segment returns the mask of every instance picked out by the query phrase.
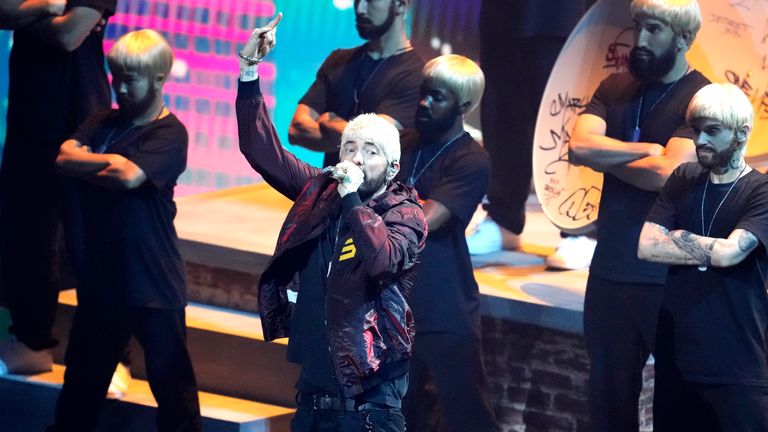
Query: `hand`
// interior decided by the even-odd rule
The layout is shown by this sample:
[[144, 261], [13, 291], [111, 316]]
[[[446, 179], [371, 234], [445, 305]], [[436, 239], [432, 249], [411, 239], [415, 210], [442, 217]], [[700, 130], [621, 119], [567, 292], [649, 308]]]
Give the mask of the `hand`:
[[[266, 26], [254, 29], [241, 52], [246, 56], [261, 59], [267, 55], [274, 47], [276, 43], [276, 39], [275, 35], [277, 26], [282, 18], [282, 13], [278, 13]], [[245, 60], [240, 59], [241, 67], [249, 66]]]
[[336, 169], [331, 176], [340, 182], [337, 190], [342, 198], [349, 193], [356, 192], [363, 183], [364, 179], [364, 174], [360, 168], [352, 162], [346, 161], [342, 161], [336, 165]]
[[46, 9], [49, 14], [58, 16], [63, 14], [65, 10], [66, 6], [66, 0], [43, 0], [46, 6]]

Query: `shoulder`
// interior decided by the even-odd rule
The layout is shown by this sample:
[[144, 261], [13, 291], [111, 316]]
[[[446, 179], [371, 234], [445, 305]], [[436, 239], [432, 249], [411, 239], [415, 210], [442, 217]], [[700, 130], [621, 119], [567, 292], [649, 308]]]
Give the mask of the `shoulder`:
[[455, 161], [463, 164], [479, 166], [490, 165], [490, 156], [486, 149], [475, 140], [468, 134], [459, 141], [450, 154], [451, 159]]
[[694, 182], [703, 175], [705, 175], [703, 167], [697, 162], [687, 162], [680, 165], [673, 171], [672, 176], [675, 179], [680, 182]]
[[637, 79], [633, 77], [630, 73], [626, 72], [622, 73], [613, 73], [601, 81], [595, 93], [600, 94], [603, 99], [611, 100], [612, 99], [621, 99], [635, 94], [640, 84]]
[[334, 49], [328, 56], [323, 63], [325, 67], [328, 67], [344, 65], [355, 59], [359, 58], [364, 51], [364, 45], [351, 48]]

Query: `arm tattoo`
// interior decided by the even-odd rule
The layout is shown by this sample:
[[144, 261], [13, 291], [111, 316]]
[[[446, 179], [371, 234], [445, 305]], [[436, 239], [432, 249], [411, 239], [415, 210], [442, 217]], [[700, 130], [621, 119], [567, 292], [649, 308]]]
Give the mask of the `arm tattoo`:
[[670, 237], [675, 244], [681, 249], [687, 253], [699, 263], [707, 266], [711, 265], [711, 254], [715, 245], [716, 239], [710, 239], [702, 244], [702, 242], [698, 241], [705, 238], [687, 231], [683, 231], [678, 235], [674, 234]]
[[750, 232], [745, 230], [740, 235], [738, 239], [738, 246], [741, 252], [749, 252], [757, 246], [758, 241], [755, 235]]

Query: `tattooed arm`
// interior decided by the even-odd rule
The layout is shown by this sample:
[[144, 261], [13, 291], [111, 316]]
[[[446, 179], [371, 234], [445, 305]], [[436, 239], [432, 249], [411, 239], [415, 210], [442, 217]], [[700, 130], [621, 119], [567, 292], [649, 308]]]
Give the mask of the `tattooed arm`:
[[728, 267], [738, 264], [748, 256], [750, 252], [757, 247], [758, 241], [755, 235], [748, 231], [741, 229], [734, 230], [727, 239], [700, 236], [684, 230], [669, 231], [663, 226], [650, 222], [646, 222], [642, 230], [638, 247], [638, 257], [644, 260], [673, 265], [701, 265], [719, 267]]

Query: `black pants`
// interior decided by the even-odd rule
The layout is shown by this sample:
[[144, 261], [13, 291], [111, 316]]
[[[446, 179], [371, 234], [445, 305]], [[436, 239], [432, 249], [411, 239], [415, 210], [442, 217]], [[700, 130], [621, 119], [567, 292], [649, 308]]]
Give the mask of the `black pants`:
[[460, 432], [470, 431], [477, 432], [489, 432], [498, 430], [494, 418], [489, 406], [485, 390], [485, 378], [480, 341], [472, 337], [455, 335], [450, 333], [421, 333], [417, 335], [411, 360], [409, 388], [403, 403], [408, 431], [423, 432], [441, 431]]
[[742, 385], [709, 385], [694, 383], [685, 380], [676, 372], [666, 371], [662, 361], [657, 361], [654, 394], [654, 431], [661, 432], [693, 431], [700, 432], [749, 432], [768, 431], [768, 388]]
[[47, 168], [42, 166], [27, 174], [19, 174], [18, 170], [7, 166], [13, 164], [13, 160], [5, 160], [0, 179], [0, 285], [3, 300], [9, 309], [12, 325], [10, 332], [32, 349], [38, 350], [53, 347], [57, 343], [52, 337], [52, 329], [54, 322], [58, 296], [58, 246], [60, 222], [59, 211], [60, 204], [59, 190], [55, 183], [56, 177], [51, 166]]
[[500, 6], [503, 14], [511, 8], [502, 1], [484, 1], [480, 29], [480, 57], [486, 80], [486, 85], [481, 108], [481, 118], [484, 146], [491, 156], [491, 173], [488, 191], [488, 203], [485, 207], [492, 219], [501, 226], [515, 233], [521, 233], [525, 223], [525, 204], [530, 192], [534, 130], [540, 102], [551, 70], [565, 41], [565, 37], [546, 37], [510, 38], [508, 28], [492, 28], [497, 20], [489, 19], [484, 25], [482, 18], [483, 14], [493, 14], [493, 6]]
[[195, 376], [185, 341], [186, 331], [184, 310], [165, 310], [146, 308], [134, 308], [118, 310], [104, 307], [81, 307], [76, 310], [66, 356], [65, 381], [57, 403], [54, 431], [85, 432], [93, 430], [97, 422], [113, 372], [131, 335], [135, 336], [144, 350], [149, 385], [158, 404], [157, 422], [159, 431], [201, 431], [201, 421]]
[[584, 331], [587, 349], [590, 361], [589, 402], [592, 430], [598, 432], [620, 432], [627, 431], [638, 432], [638, 403], [642, 385], [642, 372], [648, 358], [655, 348], [654, 343], [663, 290], [663, 285], [612, 282], [590, 274], [587, 284], [584, 308]]

